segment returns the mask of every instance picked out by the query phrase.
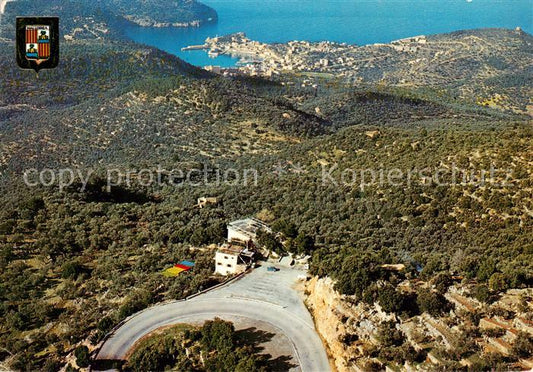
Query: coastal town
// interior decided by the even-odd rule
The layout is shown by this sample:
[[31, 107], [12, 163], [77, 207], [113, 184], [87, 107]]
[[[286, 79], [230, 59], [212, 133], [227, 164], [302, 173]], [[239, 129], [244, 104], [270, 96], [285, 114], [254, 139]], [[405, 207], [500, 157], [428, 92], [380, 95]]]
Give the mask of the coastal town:
[[[454, 61], [474, 54], [484, 55], [491, 46], [495, 47], [496, 40], [491, 44], [491, 40], [468, 34], [456, 41], [448, 41], [443, 35], [427, 37], [420, 35], [393, 41], [388, 44], [375, 44], [360, 46], [328, 41], [315, 42], [303, 41], [291, 41], [287, 43], [277, 43], [269, 44], [249, 39], [243, 32], [206, 39], [205, 44], [183, 48], [183, 50], [205, 49], [213, 59], [222, 54], [239, 58], [240, 70], [251, 75], [270, 76], [292, 71], [303, 72], [329, 73], [354, 81], [374, 80], [378, 78], [392, 78], [383, 67], [387, 66], [404, 65], [419, 69], [429, 62], [435, 62], [453, 57]], [[408, 83], [408, 75], [401, 79], [396, 79], [397, 83]], [[516, 33], [523, 32], [517, 27]]]
[[[532, 66], [526, 50], [519, 53], [519, 61], [503, 57], [507, 53], [498, 53], [499, 57], [495, 57], [494, 52], [507, 48], [514, 53], [521, 50], [521, 45], [516, 41], [526, 35], [518, 26], [515, 30], [480, 30], [428, 36], [420, 35], [393, 41], [387, 44], [374, 44], [362, 46], [326, 41], [315, 42], [303, 41], [292, 41], [285, 43], [264, 43], [250, 39], [242, 32], [206, 39], [204, 44], [187, 47], [182, 50], [205, 50], [212, 59], [224, 54], [238, 59], [237, 66], [233, 68], [222, 68], [214, 64], [205, 68], [210, 71], [228, 76], [239, 74], [264, 77], [282, 82], [297, 75], [309, 80], [304, 84], [317, 86], [317, 81], [334, 79], [356, 85], [375, 84], [407, 88], [432, 87], [441, 91], [446, 89], [452, 98], [461, 97], [479, 105], [525, 113], [531, 108], [526, 87], [494, 93], [492, 78], [503, 68], [510, 65]], [[462, 84], [463, 79], [468, 79], [469, 84]]]

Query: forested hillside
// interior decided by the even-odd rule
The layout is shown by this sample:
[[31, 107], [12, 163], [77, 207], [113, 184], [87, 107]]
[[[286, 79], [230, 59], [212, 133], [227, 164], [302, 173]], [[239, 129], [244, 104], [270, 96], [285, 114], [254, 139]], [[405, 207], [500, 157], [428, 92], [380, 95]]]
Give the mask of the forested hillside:
[[[75, 165], [88, 167], [97, 165], [124, 164], [141, 161], [147, 164], [172, 164], [171, 159], [187, 161], [233, 156], [246, 152], [263, 152], [293, 135], [309, 136], [324, 133], [328, 125], [326, 121], [293, 107], [287, 100], [255, 94], [246, 83], [215, 78], [203, 70], [191, 66], [175, 57], [154, 49], [114, 42], [79, 41], [68, 43], [64, 49], [63, 63], [55, 71], [42, 71], [37, 82], [33, 72], [21, 70], [11, 64], [7, 56], [0, 59], [0, 63], [5, 69], [7, 78], [0, 83], [2, 87], [0, 117], [3, 121], [1, 168], [9, 172], [17, 172], [30, 166]], [[76, 56], [81, 49], [86, 54], [82, 60]], [[7, 51], [11, 46], [0, 44]]]
[[15, 40], [15, 19], [19, 16], [33, 16], [37, 15], [46, 16], [56, 16], [60, 18], [60, 33], [63, 43], [66, 34], [72, 36], [76, 39], [90, 39], [113, 38], [121, 37], [120, 25], [125, 22], [118, 16], [102, 4], [96, 7], [87, 1], [79, 0], [69, 0], [65, 1], [59, 0], [44, 1], [40, 0], [35, 1], [25, 0], [7, 2], [4, 13], [0, 18], [0, 37], [10, 40]]
[[[265, 220], [286, 238], [284, 246], [264, 235], [264, 242], [280, 253], [310, 253], [310, 273], [334, 279], [336, 289], [354, 301], [379, 302], [379, 288], [386, 288], [392, 299], [399, 298], [394, 286], [404, 278], [429, 281], [439, 277], [459, 277], [484, 293], [486, 301], [508, 289], [530, 288], [533, 283], [533, 134], [529, 117], [507, 114], [461, 102], [436, 101], [433, 95], [378, 86], [323, 86], [317, 92], [262, 80], [213, 76], [161, 51], [123, 41], [83, 39], [65, 42], [59, 69], [40, 72], [38, 80], [33, 71], [21, 71], [12, 64], [12, 43], [0, 42], [0, 170], [1, 174], [0, 253], [0, 355], [5, 367], [20, 370], [57, 370], [82, 342], [94, 347], [118, 321], [160, 300], [180, 299], [221, 281], [213, 273], [213, 245], [224, 241], [226, 223], [236, 218], [253, 215]], [[252, 169], [257, 176], [247, 182], [207, 182], [201, 177], [193, 183], [144, 183], [138, 171], [160, 167], [168, 170], [211, 169], [212, 173], [232, 169], [237, 175]], [[29, 187], [22, 182], [25, 169], [56, 169], [65, 167], [92, 173], [85, 188], [78, 182], [60, 190], [58, 185]], [[196, 261], [195, 269], [176, 278], [165, 278], [160, 271], [183, 259]], [[107, 189], [105, 175], [109, 167], [133, 174], [131, 182]], [[215, 196], [221, 202], [203, 209], [194, 208], [198, 196]], [[400, 170], [399, 184], [381, 180], [379, 171]], [[405, 264], [406, 271], [396, 276], [381, 268], [386, 264]], [[362, 170], [378, 172], [374, 182], [360, 179]], [[399, 301], [397, 313], [410, 311], [405, 302]], [[94, 17], [110, 22], [108, 15], [94, 13]], [[441, 185], [432, 178], [439, 169]], [[211, 173], [205, 179], [214, 181]]]
[[129, 42], [80, 40], [63, 44], [61, 51], [61, 64], [52, 71], [42, 70], [38, 76], [32, 71], [21, 70], [13, 64], [14, 46], [11, 42], [0, 42], [0, 65], [4, 78], [0, 82], [0, 102], [2, 106], [2, 117], [7, 117], [12, 109], [28, 106], [35, 109], [52, 108], [62, 108], [90, 101], [95, 98], [104, 101], [108, 98], [118, 94], [127, 85], [131, 84], [132, 80], [177, 78], [181, 76], [200, 77], [210, 77], [208, 73], [162, 51], [152, 48], [143, 48]]
[[150, 0], [99, 0], [97, 3], [103, 4], [115, 10], [115, 13], [126, 19], [142, 26], [160, 27], [177, 26], [200, 26], [205, 23], [217, 22], [217, 14], [215, 10], [194, 0], [174, 0], [170, 1]]
[[0, 19], [0, 36], [7, 38], [14, 39], [14, 19], [18, 16], [60, 16], [60, 29], [62, 37], [78, 39], [88, 39], [115, 38], [122, 37], [122, 28], [125, 24], [133, 22], [142, 26], [199, 26], [205, 23], [217, 22], [217, 15], [215, 10], [194, 0], [176, 0], [168, 1], [152, 0], [148, 1], [102, 0], [91, 1], [87, 0], [18, 0], [6, 4], [5, 13]]
[[[444, 121], [439, 123], [429, 120], [414, 128], [351, 127], [330, 136], [295, 144], [275, 155], [247, 155], [233, 165], [237, 169], [256, 167], [261, 175], [257, 185], [185, 186], [114, 188], [111, 195], [104, 191], [102, 183], [94, 182], [82, 193], [75, 186], [61, 193], [52, 188], [17, 188], [15, 200], [5, 200], [8, 206], [2, 213], [2, 313], [5, 320], [2, 346], [17, 356], [12, 361], [14, 368], [35, 367], [56, 361], [89, 335], [94, 343], [114, 324], [125, 316], [161, 299], [179, 298], [213, 282], [211, 252], [189, 251], [189, 247], [203, 247], [222, 241], [225, 235], [225, 224], [235, 218], [255, 214], [279, 227], [293, 241], [284, 249], [313, 253], [311, 271], [317, 275], [334, 277], [339, 291], [369, 299], [376, 295], [376, 288], [370, 285], [378, 280], [395, 280], [379, 267], [384, 264], [403, 263], [409, 268], [409, 276], [427, 279], [444, 272], [476, 279], [480, 284], [503, 275], [503, 283], [497, 289], [531, 287], [532, 282], [531, 197], [531, 129], [518, 123], [500, 123], [506, 130], [491, 130], [491, 121], [477, 123], [477, 128], [470, 128]], [[418, 179], [410, 186], [371, 186], [322, 184], [320, 164], [344, 164], [331, 175], [335, 178], [344, 167], [367, 168], [379, 163], [404, 169], [456, 162], [458, 166], [475, 169], [493, 162], [501, 169], [511, 169], [507, 185], [488, 184], [481, 187], [474, 182], [447, 187], [428, 187]], [[194, 259], [198, 268], [191, 275], [170, 279], [161, 276], [160, 271], [179, 259]], [[201, 210], [195, 209], [196, 197], [215, 194], [221, 201], [221, 205]], [[287, 172], [271, 173], [278, 164]], [[291, 164], [298, 164], [304, 172], [296, 172]], [[46, 338], [39, 336], [52, 326]], [[374, 139], [368, 133], [380, 132]], [[44, 358], [33, 358], [36, 353]]]

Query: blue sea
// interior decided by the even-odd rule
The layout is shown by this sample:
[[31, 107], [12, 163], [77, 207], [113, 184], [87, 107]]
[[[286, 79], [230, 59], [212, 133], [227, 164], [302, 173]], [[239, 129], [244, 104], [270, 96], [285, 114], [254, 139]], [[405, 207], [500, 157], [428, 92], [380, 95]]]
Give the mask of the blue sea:
[[202, 1], [216, 10], [219, 16], [219, 23], [196, 28], [153, 28], [131, 27], [126, 30], [128, 36], [135, 41], [153, 46], [176, 55], [192, 64], [200, 66], [210, 65], [233, 66], [236, 60], [224, 55], [212, 60], [205, 51], [194, 51], [182, 52], [180, 48], [191, 45], [203, 44], [205, 38], [243, 31], [252, 39], [264, 42], [285, 42], [293, 40], [302, 40], [315, 41], [327, 40], [360, 45], [378, 43], [384, 43], [401, 38], [422, 34], [426, 35], [468, 29], [493, 27], [504, 28], [513, 28], [520, 27], [530, 34], [533, 30], [533, 0], [331, 0], [206, 0]]

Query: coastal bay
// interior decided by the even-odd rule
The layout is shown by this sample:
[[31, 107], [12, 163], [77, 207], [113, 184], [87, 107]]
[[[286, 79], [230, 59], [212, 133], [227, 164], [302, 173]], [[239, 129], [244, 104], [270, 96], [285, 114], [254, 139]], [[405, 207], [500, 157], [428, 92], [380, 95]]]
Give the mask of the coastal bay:
[[303, 40], [314, 42], [327, 40], [342, 43], [362, 45], [378, 43], [388, 43], [394, 40], [421, 34], [427, 35], [468, 29], [487, 28], [505, 28], [512, 29], [519, 27], [530, 34], [533, 30], [531, 14], [533, 8], [529, 0], [504, 0], [498, 1], [476, 0], [469, 2], [463, 0], [425, 1], [402, 0], [388, 1], [328, 0], [277, 1], [265, 2], [254, 0], [205, 0], [205, 4], [215, 9], [218, 14], [218, 22], [200, 27], [186, 28], [167, 28], [131, 27], [126, 30], [126, 35], [135, 41], [156, 47], [176, 55], [190, 63], [198, 66], [217, 65], [224, 67], [234, 66], [238, 59], [223, 55], [214, 59], [209, 57], [204, 51], [181, 51], [183, 47], [203, 44], [206, 38], [240, 32], [244, 32], [251, 39], [266, 43], [282, 43], [294, 40]]

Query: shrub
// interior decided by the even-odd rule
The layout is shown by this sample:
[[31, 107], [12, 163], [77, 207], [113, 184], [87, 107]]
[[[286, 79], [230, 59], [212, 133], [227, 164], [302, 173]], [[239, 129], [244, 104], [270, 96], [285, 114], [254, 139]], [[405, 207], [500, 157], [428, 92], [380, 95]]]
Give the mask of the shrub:
[[88, 367], [89, 365], [90, 360], [89, 355], [89, 350], [87, 346], [83, 345], [79, 346], [75, 349], [74, 354], [76, 358], [76, 363], [79, 367], [84, 368]]
[[479, 301], [485, 303], [489, 303], [492, 297], [489, 288], [485, 285], [477, 285], [472, 291], [472, 296], [475, 298]]
[[386, 347], [395, 346], [400, 346], [404, 341], [404, 335], [400, 330], [395, 327], [395, 322], [391, 321], [390, 322], [386, 322], [381, 325], [378, 331], [377, 337], [380, 342], [382, 346]]
[[440, 293], [434, 292], [428, 289], [422, 289], [418, 292], [417, 299], [417, 303], [419, 307], [422, 312], [426, 312], [433, 316], [439, 316], [446, 312], [450, 310], [451, 306], [449, 302]]
[[67, 279], [71, 279], [75, 280], [83, 271], [83, 266], [77, 262], [75, 261], [71, 261], [64, 263], [61, 268], [61, 274], [62, 278]]
[[525, 332], [521, 331], [517, 336], [516, 340], [512, 347], [512, 354], [518, 358], [527, 358], [533, 355], [533, 337]]

